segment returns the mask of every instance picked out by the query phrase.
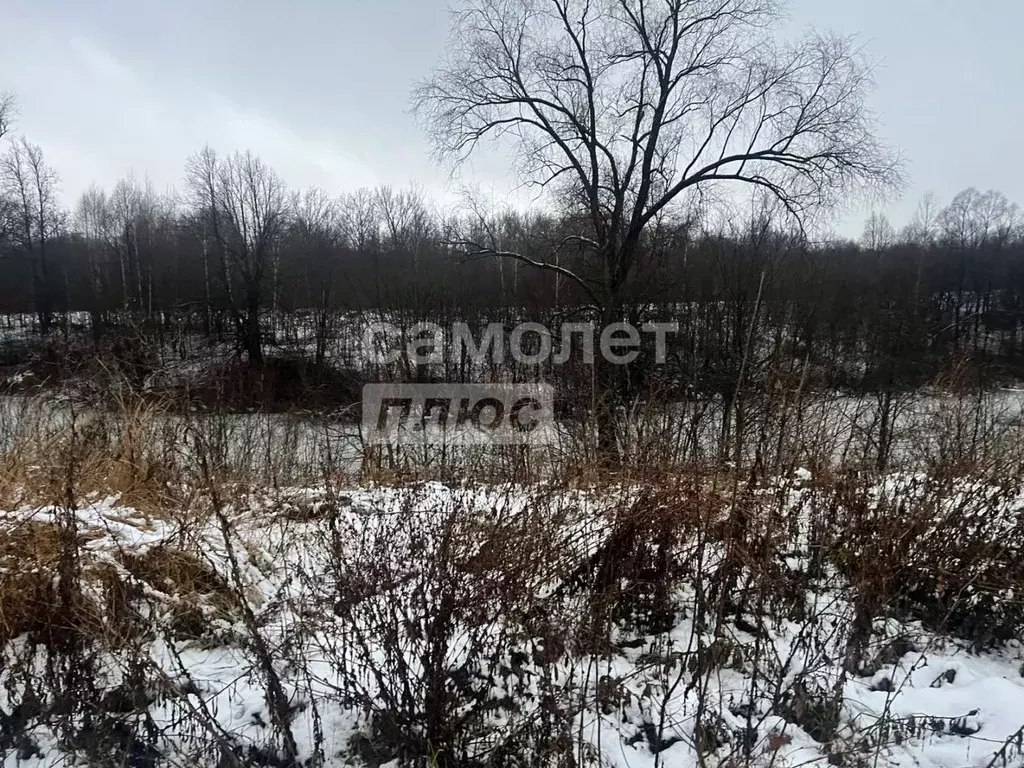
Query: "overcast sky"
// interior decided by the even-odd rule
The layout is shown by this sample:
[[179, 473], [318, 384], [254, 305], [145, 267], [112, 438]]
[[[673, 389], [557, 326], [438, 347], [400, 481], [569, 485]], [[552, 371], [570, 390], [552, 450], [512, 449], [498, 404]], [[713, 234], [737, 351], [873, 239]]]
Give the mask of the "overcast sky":
[[[435, 195], [443, 194], [448, 176], [432, 164], [425, 138], [408, 111], [411, 84], [426, 73], [444, 49], [448, 25], [447, 0], [89, 0], [0, 0], [0, 90], [14, 90], [20, 103], [19, 130], [41, 145], [62, 178], [63, 194], [69, 203], [93, 181], [107, 187], [130, 170], [149, 177], [159, 189], [180, 184], [185, 157], [206, 143], [222, 151], [251, 148], [272, 164], [293, 188], [315, 184], [339, 192], [369, 185], [419, 183]], [[999, 189], [1024, 206], [1024, 1], [1015, 0], [793, 0], [790, 23], [796, 31], [809, 26], [860, 35], [870, 55], [879, 63], [874, 107], [881, 116], [884, 137], [907, 154], [911, 185], [903, 198], [886, 209], [897, 226], [910, 217], [920, 197], [930, 189], [944, 202], [965, 186]], [[509, 187], [499, 160], [493, 156], [469, 169], [472, 179], [500, 196]], [[859, 233], [864, 212], [855, 212], [839, 224], [842, 234]]]

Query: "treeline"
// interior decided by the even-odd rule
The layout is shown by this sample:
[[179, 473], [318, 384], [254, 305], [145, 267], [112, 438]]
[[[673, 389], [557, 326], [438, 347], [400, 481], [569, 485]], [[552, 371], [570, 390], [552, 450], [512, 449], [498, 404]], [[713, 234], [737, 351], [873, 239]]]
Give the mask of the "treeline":
[[[59, 177], [37, 146], [19, 139], [7, 142], [0, 164], [0, 250], [4, 267], [0, 313], [31, 313], [45, 333], [70, 311], [88, 312], [95, 341], [125, 324], [174, 327], [233, 341], [244, 358], [258, 364], [274, 340], [274, 317], [299, 313], [315, 338], [316, 361], [322, 364], [348, 313], [379, 309], [413, 321], [545, 320], [553, 325], [587, 319], [587, 296], [560, 272], [497, 256], [468, 257], [451, 242], [478, 242], [587, 277], [589, 255], [571, 245], [583, 226], [570, 215], [519, 212], [448, 214], [416, 188], [362, 190], [337, 196], [320, 189], [291, 191], [274, 171], [251, 152], [220, 155], [207, 148], [188, 158], [181, 190], [159, 194], [151, 184], [129, 177], [108, 190], [90, 187], [69, 212], [60, 206]], [[768, 355], [801, 367], [828, 387], [919, 386], [966, 355], [988, 374], [1014, 376], [1024, 361], [1024, 233], [1018, 208], [998, 192], [967, 189], [945, 205], [926, 198], [914, 220], [899, 232], [880, 214], [870, 217], [860, 242], [811, 243], [782, 217], [761, 206], [713, 227], [701, 214], [667, 219], [652, 227], [625, 295], [622, 316], [637, 323], [655, 319], [680, 323], [669, 370], [657, 373], [676, 386], [720, 392], [736, 377], [742, 358]], [[634, 379], [653, 375], [641, 369]]]

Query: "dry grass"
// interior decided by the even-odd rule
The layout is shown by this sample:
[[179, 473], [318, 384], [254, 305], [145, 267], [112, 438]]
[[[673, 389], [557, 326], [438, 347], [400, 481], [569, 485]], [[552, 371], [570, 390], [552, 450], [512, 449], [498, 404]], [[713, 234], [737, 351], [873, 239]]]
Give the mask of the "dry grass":
[[[22, 634], [37, 635], [68, 629], [78, 623], [80, 617], [66, 615], [59, 607], [54, 581], [62, 554], [64, 536], [55, 524], [26, 522], [7, 530], [0, 530], [0, 644]], [[81, 608], [87, 610], [84, 603]]]
[[[139, 553], [116, 550], [112, 557], [86, 546], [104, 537], [104, 531], [95, 528], [70, 538], [56, 523], [27, 520], [0, 529], [0, 645], [22, 634], [45, 643], [65, 632], [84, 634], [106, 646], [119, 645], [138, 629], [142, 602], [151, 608], [160, 602], [171, 615], [171, 624], [190, 634], [200, 634], [205, 615], [228, 615], [237, 610], [237, 597], [229, 585], [200, 554], [185, 551], [164, 543]], [[69, 563], [74, 563], [76, 577], [70, 604], [58, 594], [57, 582]]]
[[[754, 658], [767, 687], [786, 661], [767, 656], [760, 639], [741, 649], [736, 629], [758, 638], [762, 622], [790, 620], [813, 629], [806, 598], [816, 583], [842, 594], [858, 615], [835, 632], [851, 634], [848, 673], [860, 674], [877, 617], [896, 615], [988, 639], [1023, 625], [1024, 609], [999, 595], [1024, 592], [1020, 560], [1021, 522], [1007, 528], [973, 509], [1002, 506], [1019, 497], [1022, 487], [1007, 481], [999, 497], [985, 500], [992, 477], [963, 492], [959, 471], [937, 477], [918, 497], [876, 496], [883, 475], [834, 468], [805, 483], [790, 470], [771, 475], [724, 464], [685, 470], [652, 462], [614, 465], [581, 457], [545, 483], [530, 484], [538, 475], [510, 451], [506, 462], [472, 478], [501, 481], [492, 491], [509, 495], [488, 512], [468, 507], [423, 510], [410, 490], [409, 507], [366, 530], [338, 511], [345, 505], [272, 504], [274, 478], [229, 474], [211, 458], [217, 434], [188, 435], [212, 447], [190, 470], [178, 452], [184, 430], [199, 430], [198, 421], [169, 429], [163, 413], [149, 403], [91, 414], [57, 427], [27, 417], [0, 457], [0, 509], [23, 509], [0, 517], [0, 645], [22, 634], [45, 645], [70, 632], [94, 649], [128, 658], [156, 631], [182, 638], [211, 640], [211, 616], [246, 627], [243, 642], [256, 657], [271, 700], [283, 702], [274, 662], [298, 650], [274, 645], [263, 621], [276, 601], [258, 602], [234, 558], [248, 546], [235, 527], [237, 513], [252, 509], [262, 525], [300, 528], [335, 560], [297, 578], [321, 603], [304, 606], [303, 621], [329, 624], [353, 655], [335, 659], [357, 701], [380, 716], [374, 728], [400, 730], [400, 743], [462, 746], [474, 725], [455, 717], [465, 702], [443, 663], [448, 648], [467, 646], [483, 661], [530, 646], [541, 668], [557, 660], [614, 654], [622, 636], [669, 636], [683, 617], [701, 629], [687, 647], [672, 649], [663, 686], [705, 687], [716, 670]], [[105, 518], [120, 525], [173, 524], [138, 547], [103, 541], [103, 525], [84, 528], [74, 512], [84, 500], [113, 495], [151, 520]], [[432, 468], [416, 470], [366, 464], [363, 482], [402, 486], [439, 477]], [[359, 658], [360, 648], [385, 649], [389, 655], [383, 673], [391, 698], [374, 698], [354, 671], [378, 663], [376, 655]], [[564, 723], [555, 718], [537, 733], [506, 745], [511, 751], [563, 738]], [[404, 643], [413, 643], [425, 670], [409, 667]], [[815, 737], [827, 744], [835, 735], [835, 723], [828, 718]], [[464, 694], [481, 717], [488, 710], [485, 695]], [[813, 692], [815, 706], [833, 706], [833, 690]], [[769, 753], [788, 745], [782, 732], [766, 738]], [[543, 682], [552, 701], [564, 693], [561, 682]], [[58, 592], [66, 573], [74, 575], [73, 591]], [[453, 465], [441, 467], [444, 480], [460, 479]], [[202, 541], [216, 541], [218, 556], [203, 549]], [[280, 704], [279, 722], [287, 724], [287, 705]], [[324, 472], [328, 497], [334, 487]]]
[[172, 490], [180, 484], [181, 472], [174, 459], [181, 431], [168, 423], [160, 407], [137, 402], [123, 405], [116, 411], [78, 411], [68, 408], [27, 408], [17, 416], [16, 430], [8, 436], [8, 449], [0, 454], [0, 505], [6, 508], [77, 504], [88, 498], [118, 495], [123, 503], [145, 513], [159, 516], [181, 503]]

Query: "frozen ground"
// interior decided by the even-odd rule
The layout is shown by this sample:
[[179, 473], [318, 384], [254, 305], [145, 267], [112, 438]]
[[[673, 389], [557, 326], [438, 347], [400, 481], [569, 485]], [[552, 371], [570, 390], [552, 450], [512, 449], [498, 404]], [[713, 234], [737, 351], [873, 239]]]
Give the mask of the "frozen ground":
[[[959, 768], [1024, 765], [1024, 647], [1017, 639], [980, 650], [912, 622], [876, 616], [867, 663], [853, 674], [843, 673], [852, 611], [850, 588], [834, 574], [806, 580], [798, 618], [767, 610], [713, 626], [700, 613], [699, 577], [673, 586], [671, 625], [653, 634], [626, 620], [615, 622], [606, 651], [595, 655], [569, 636], [585, 619], [588, 604], [569, 589], [576, 568], [607, 543], [613, 512], [639, 491], [572, 492], [530, 488], [454, 488], [431, 484], [417, 487], [239, 493], [221, 515], [191, 513], [178, 519], [153, 519], [110, 498], [69, 510], [23, 509], [0, 513], [0, 535], [12, 536], [31, 525], [76, 525], [85, 593], [109, 607], [109, 572], [133, 588], [133, 616], [142, 630], [130, 638], [105, 631], [90, 652], [90, 681], [74, 683], [92, 699], [62, 710], [37, 681], [73, 679], [72, 671], [47, 669], [47, 658], [23, 635], [7, 643], [0, 669], [0, 741], [5, 766], [123, 765], [170, 766], [281, 765], [291, 746], [299, 765], [401, 765], [381, 717], [401, 711], [412, 717], [398, 728], [425, 728], [440, 673], [444, 716], [473, 735], [460, 744], [478, 765], [603, 765], [621, 768], [732, 766], [877, 765]], [[130, 566], [134, 556], [186, 552], [216, 576], [185, 590], [170, 569], [165, 581]], [[779, 563], [788, 575], [802, 577], [810, 545], [799, 515], [810, 474], [802, 473], [779, 493], [794, 514], [793, 535]], [[721, 565], [721, 551], [680, 542], [675, 555], [711, 573]], [[471, 532], [504, 527], [514, 535], [498, 553]], [[499, 591], [491, 576], [516, 572], [523, 567], [519, 597], [505, 582]], [[545, 543], [530, 540], [515, 522], [529, 518], [542, 527]], [[542, 610], [526, 623], [518, 612], [524, 601]], [[1007, 518], [1017, 515], [1021, 499], [1003, 503]], [[427, 764], [445, 765], [445, 755], [420, 754]], [[1, 558], [5, 581], [20, 563]], [[96, 763], [96, 750], [109, 752], [110, 763]], [[198, 611], [199, 627], [179, 626]], [[887, 490], [915, 486], [900, 477]], [[559, 561], [534, 567], [553, 552]]]

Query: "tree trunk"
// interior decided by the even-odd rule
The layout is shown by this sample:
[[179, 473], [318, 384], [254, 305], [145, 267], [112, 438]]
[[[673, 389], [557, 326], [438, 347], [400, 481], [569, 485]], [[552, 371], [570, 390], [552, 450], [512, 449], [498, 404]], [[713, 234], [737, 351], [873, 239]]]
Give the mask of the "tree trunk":
[[42, 335], [48, 334], [51, 328], [53, 315], [50, 295], [49, 272], [46, 256], [41, 245], [34, 276], [34, 289], [37, 314]]
[[250, 287], [247, 299], [247, 309], [245, 319], [245, 333], [244, 346], [252, 366], [261, 366], [264, 360], [262, 349], [262, 344], [260, 320], [260, 298], [258, 292]]
[[601, 325], [597, 330], [595, 342], [595, 364], [593, 401], [595, 422], [597, 433], [597, 453], [599, 461], [611, 463], [619, 463], [623, 457], [620, 449], [617, 432], [617, 413], [622, 400], [619, 385], [621, 372], [620, 367], [607, 359], [600, 348], [599, 340], [604, 330], [622, 319], [618, 300], [610, 300], [601, 313]]
[[259, 314], [257, 309], [250, 309], [247, 314], [246, 323], [246, 333], [245, 346], [248, 356], [250, 364], [254, 366], [259, 366], [263, 364], [263, 359]]

